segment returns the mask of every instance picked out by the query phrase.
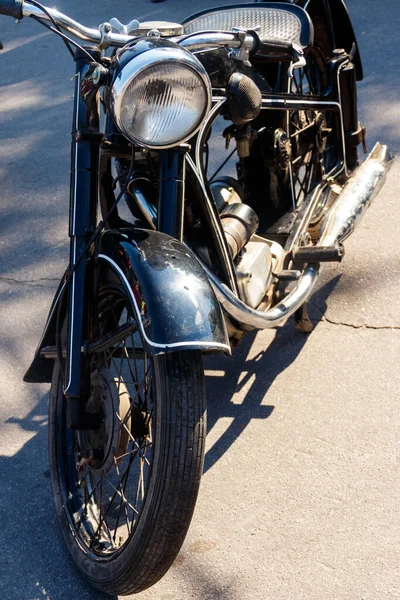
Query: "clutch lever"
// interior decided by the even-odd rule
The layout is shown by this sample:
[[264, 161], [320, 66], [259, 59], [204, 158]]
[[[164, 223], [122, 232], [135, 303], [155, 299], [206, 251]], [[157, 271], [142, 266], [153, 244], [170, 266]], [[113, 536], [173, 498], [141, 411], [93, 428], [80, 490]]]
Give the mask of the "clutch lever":
[[303, 50], [300, 45], [284, 39], [278, 38], [271, 38], [267, 40], [263, 40], [261, 46], [260, 44], [256, 52], [266, 59], [274, 62], [277, 61], [291, 61], [288, 70], [288, 76], [293, 79], [294, 70], [306, 66], [306, 61]]
[[291, 63], [288, 70], [288, 76], [291, 80], [294, 75], [294, 70], [296, 69], [305, 67], [307, 63], [305, 58], [303, 49], [298, 45], [292, 42], [292, 56], [294, 60]]

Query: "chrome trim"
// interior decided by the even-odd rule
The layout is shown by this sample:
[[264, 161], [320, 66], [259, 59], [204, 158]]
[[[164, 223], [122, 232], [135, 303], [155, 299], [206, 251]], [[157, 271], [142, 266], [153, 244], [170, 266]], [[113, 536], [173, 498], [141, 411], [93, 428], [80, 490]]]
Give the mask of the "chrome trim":
[[232, 31], [236, 33], [241, 43], [239, 47], [235, 49], [230, 50], [228, 56], [235, 60], [240, 61], [245, 65], [249, 67], [252, 66], [249, 60], [250, 53], [253, 49], [254, 45], [254, 40], [248, 40], [247, 32], [248, 30], [239, 26], [237, 27], [233, 27]]
[[174, 36], [180, 36], [184, 34], [184, 29], [183, 25], [169, 21], [149, 20], [151, 21], [146, 21], [140, 22], [137, 29], [135, 30], [128, 31], [128, 34], [138, 37], [145, 36], [166, 38], [170, 38]]
[[343, 117], [342, 106], [342, 99], [340, 83], [340, 74], [343, 69], [348, 65], [350, 61], [346, 61], [340, 65], [337, 71], [337, 83], [339, 99], [340, 106], [341, 108], [340, 113], [341, 129], [343, 144], [343, 155], [344, 169], [346, 176], [349, 176], [349, 172], [347, 166], [347, 155], [345, 139], [345, 134]]
[[154, 230], [156, 230], [157, 211], [155, 207], [148, 202], [145, 196], [140, 189], [137, 189], [134, 184], [136, 182], [132, 182], [132, 183], [128, 185], [128, 190], [146, 220], [148, 225]]
[[240, 323], [258, 329], [266, 329], [275, 327], [281, 324], [285, 319], [291, 315], [306, 302], [317, 281], [319, 274], [319, 267], [311, 265], [307, 266], [294, 289], [289, 293], [287, 297], [274, 307], [264, 312], [249, 307], [231, 292], [227, 286], [218, 280], [214, 274], [203, 264], [203, 266], [209, 278], [217, 298], [229, 315]]
[[[189, 154], [186, 154], [186, 160], [188, 165], [192, 170], [198, 181], [202, 189], [203, 194], [205, 201], [209, 204], [215, 201], [211, 198], [210, 198], [207, 192], [204, 180], [202, 176], [199, 172], [193, 160]], [[223, 251], [224, 255], [225, 263], [228, 267], [230, 280], [230, 284], [235, 291], [239, 291], [238, 290], [236, 279], [232, 266], [232, 262], [229, 253], [228, 255], [227, 243], [225, 237], [221, 241], [221, 247]], [[212, 218], [213, 222], [213, 226], [220, 236], [222, 236], [221, 230], [221, 226], [220, 222], [217, 222], [216, 217], [215, 210], [211, 206], [209, 212]]]
[[302, 68], [306, 66], [307, 62], [305, 58], [303, 49], [297, 44], [292, 44], [293, 51], [297, 60], [291, 62], [288, 71], [288, 75], [289, 79], [293, 79], [295, 69]]
[[[200, 183], [203, 193], [207, 203], [215, 203], [213, 196], [208, 194], [204, 175], [204, 167], [202, 161], [202, 150], [204, 142], [204, 136], [207, 132], [210, 125], [219, 114], [226, 100], [225, 96], [217, 102], [208, 115], [203, 124], [199, 132], [195, 149], [195, 161], [187, 154], [188, 162]], [[215, 213], [211, 207], [210, 212], [213, 218], [215, 231], [221, 232], [221, 246], [224, 256], [225, 263], [228, 268], [230, 278], [230, 282], [232, 289], [238, 292], [238, 288], [235, 273], [232, 266], [232, 261], [227, 244], [220, 222], [216, 222]]]
[[142, 334], [147, 344], [155, 348], [160, 348], [166, 350], [173, 348], [177, 348], [194, 347], [214, 349], [219, 348], [231, 353], [231, 349], [229, 345], [218, 342], [190, 341], [191, 342], [177, 342], [169, 344], [162, 344], [154, 342], [148, 338], [145, 331], [137, 301], [130, 285], [125, 275], [118, 265], [110, 258], [106, 255], [100, 253], [97, 258], [104, 260], [112, 265], [112, 267], [118, 274], [121, 279], [121, 281], [129, 294], [136, 314], [137, 322], [140, 328]]
[[[341, 106], [339, 102], [332, 101], [310, 100], [284, 98], [282, 97], [280, 98], [262, 98], [262, 104], [267, 108], [281, 110], [293, 110], [298, 108], [304, 105], [309, 106], [311, 111], [313, 106], [315, 111], [320, 107], [329, 107], [333, 110], [337, 110], [340, 112], [342, 111]], [[272, 106], [274, 102], [279, 106]], [[282, 107], [281, 105], [285, 105]]]
[[130, 21], [127, 25], [123, 24], [116, 18], [114, 17], [109, 20], [110, 25], [115, 29], [121, 34], [125, 35], [129, 35], [132, 32], [138, 29], [140, 24], [138, 20], [135, 19]]
[[356, 171], [353, 177], [351, 177], [343, 189], [334, 205], [325, 218], [322, 227], [322, 233], [319, 245], [329, 246], [345, 240], [351, 235], [360, 222], [366, 211], [381, 189], [385, 181], [387, 172], [394, 158], [387, 146], [378, 142], [373, 149], [366, 160]]
[[[194, 135], [201, 127], [204, 119], [208, 113], [211, 107], [212, 97], [212, 92], [211, 83], [206, 70], [200, 62], [195, 56], [185, 49], [178, 47], [164, 46], [166, 47], [152, 48], [133, 57], [121, 70], [118, 74], [111, 88], [110, 95], [110, 110], [119, 128], [126, 137], [135, 143], [143, 147], [158, 150], [172, 148], [184, 142]], [[125, 127], [121, 118], [122, 107], [126, 91], [128, 87], [136, 77], [151, 67], [159, 66], [162, 71], [163, 64], [176, 63], [190, 70], [195, 74], [203, 84], [206, 96], [206, 102], [201, 114], [199, 113], [198, 121], [195, 127], [189, 134], [182, 138], [176, 140], [172, 143], [164, 145], [151, 145], [134, 138], [131, 132]]]
[[[381, 189], [386, 179], [386, 174], [392, 163], [393, 157], [387, 147], [378, 142], [366, 160], [346, 185], [326, 218], [321, 237], [318, 246], [330, 246], [346, 239], [355, 229], [365, 212]], [[242, 324], [258, 329], [265, 329], [274, 327], [278, 325], [291, 315], [307, 301], [317, 281], [322, 269], [319, 265], [307, 265], [293, 290], [276, 306], [264, 312], [251, 309], [240, 300], [202, 263], [218, 299], [228, 314]]]
[[[296, 195], [293, 174], [292, 162], [290, 159], [289, 164], [289, 173], [291, 190], [292, 198], [292, 202], [293, 210], [297, 209], [296, 208]], [[289, 140], [291, 139], [290, 124], [290, 113], [291, 112], [287, 111], [286, 116], [286, 134]], [[287, 92], [289, 95], [292, 91], [293, 79], [294, 78], [288, 77], [288, 87]]]
[[306, 232], [313, 214], [322, 194], [328, 186], [328, 183], [321, 182], [308, 194], [299, 207], [298, 212], [290, 233], [286, 241], [285, 248], [284, 247], [286, 253], [291, 252], [302, 233]]
[[[74, 312], [72, 309], [71, 322], [71, 327], [69, 344], [68, 351], [68, 365], [69, 367], [68, 382], [64, 390], [64, 395], [68, 391], [71, 383], [72, 375], [72, 360], [71, 360], [73, 344], [74, 334]], [[75, 272], [72, 274], [71, 289], [71, 295], [70, 306], [72, 306], [74, 302], [75, 290], [75, 277], [76, 273]], [[73, 244], [73, 257], [72, 268], [76, 262], [76, 249], [77, 241], [75, 236]]]
[[[100, 44], [102, 35], [100, 31], [86, 27], [55, 9], [46, 7], [47, 10], [55, 20], [60, 28], [80, 39]], [[24, 2], [23, 7], [23, 17], [29, 17], [33, 16], [51, 22], [48, 16], [39, 8]], [[128, 35], [123, 35], [115, 33], [109, 33], [110, 40], [112, 45], [120, 47], [124, 46], [134, 38]]]
[[197, 140], [195, 151], [195, 164], [200, 176], [202, 176], [203, 170], [201, 155], [203, 149], [202, 138], [209, 125], [217, 116], [226, 100], [225, 96], [215, 104], [206, 117], [201, 126]]

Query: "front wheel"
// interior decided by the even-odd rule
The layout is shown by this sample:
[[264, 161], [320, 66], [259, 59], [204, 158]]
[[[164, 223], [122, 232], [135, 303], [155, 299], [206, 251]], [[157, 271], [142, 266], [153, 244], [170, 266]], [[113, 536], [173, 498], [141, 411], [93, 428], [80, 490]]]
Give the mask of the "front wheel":
[[[114, 287], [100, 291], [94, 324], [99, 350], [90, 359], [90, 393], [85, 410], [100, 417], [101, 426], [94, 430], [74, 431], [67, 427], [67, 401], [64, 395], [60, 366], [55, 362], [49, 409], [49, 445], [51, 478], [56, 509], [65, 540], [76, 564], [93, 586], [107, 593], [122, 595], [140, 592], [157, 582], [171, 566], [184, 540], [194, 510], [203, 464], [205, 433], [205, 388], [201, 354], [198, 350], [152, 357], [145, 351], [124, 291]], [[120, 331], [129, 331], [122, 341]]]

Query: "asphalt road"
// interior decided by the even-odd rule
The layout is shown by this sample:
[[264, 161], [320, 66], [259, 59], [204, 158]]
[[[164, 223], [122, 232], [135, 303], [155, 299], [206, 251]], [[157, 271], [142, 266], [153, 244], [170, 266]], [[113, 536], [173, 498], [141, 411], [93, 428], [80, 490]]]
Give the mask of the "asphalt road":
[[[206, 360], [209, 401], [209, 432], [204, 476], [197, 507], [187, 539], [174, 566], [160, 583], [138, 597], [144, 600], [391, 600], [400, 598], [399, 433], [400, 280], [399, 217], [400, 162], [396, 161], [384, 189], [353, 238], [349, 240], [345, 259], [339, 267], [327, 268], [310, 308], [315, 330], [308, 338], [295, 331], [292, 322], [276, 330], [249, 335], [232, 358]], [[0, 308], [0, 599], [5, 600], [96, 600], [102, 596], [91, 590], [75, 571], [62, 544], [54, 514], [48, 472], [46, 430], [47, 386], [22, 384], [22, 379], [40, 336], [54, 289], [66, 263], [70, 128], [73, 66], [62, 42], [29, 20], [18, 25], [0, 16], [3, 50], [0, 54]], [[359, 39], [366, 76], [359, 89], [362, 117], [368, 129], [369, 147], [379, 138], [400, 153], [400, 112], [398, 64], [398, 0], [349, 0], [349, 7]], [[93, 27], [114, 15], [124, 23], [135, 17], [177, 20], [198, 9], [219, 4], [216, 0], [185, 2], [169, 0], [165, 3], [59, 0], [56, 8]]]

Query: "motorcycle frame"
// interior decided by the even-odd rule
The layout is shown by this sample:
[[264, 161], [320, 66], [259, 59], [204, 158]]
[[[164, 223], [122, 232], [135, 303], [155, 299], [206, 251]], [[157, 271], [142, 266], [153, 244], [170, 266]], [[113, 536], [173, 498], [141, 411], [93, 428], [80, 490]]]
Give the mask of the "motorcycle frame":
[[[70, 252], [70, 269], [72, 273], [68, 295], [65, 394], [72, 406], [77, 406], [77, 413], [71, 415], [70, 421], [79, 424], [82, 420], [79, 412], [82, 400], [85, 360], [85, 354], [82, 350], [88, 327], [88, 312], [92, 309], [85, 300], [93, 293], [95, 282], [96, 261], [79, 258], [87, 245], [96, 227], [99, 190], [99, 161], [103, 136], [100, 132], [97, 102], [85, 100], [81, 92], [82, 82], [90, 68], [90, 60], [78, 50], [76, 58], [75, 90], [71, 154], [70, 215], [69, 220]], [[186, 178], [190, 180], [201, 205], [217, 259], [216, 268], [222, 280], [234, 293], [238, 294], [236, 276], [219, 215], [201, 166], [190, 154], [188, 144], [160, 152], [160, 176], [157, 221], [157, 230], [178, 240], [183, 241], [183, 215]], [[323, 99], [289, 94], [263, 94], [263, 109], [285, 111], [303, 108], [324, 111], [334, 111], [340, 124], [339, 131], [343, 152], [332, 176], [339, 175], [346, 167], [344, 120], [341, 102], [337, 102], [337, 95], [340, 95], [339, 76], [342, 66], [350, 62], [347, 53], [331, 60], [332, 85]], [[61, 308], [60, 304], [65, 292], [66, 280], [65, 275], [54, 300], [46, 328], [35, 357], [38, 361], [34, 373], [25, 377], [26, 381], [48, 380], [48, 358], [55, 358], [53, 350], [43, 345], [57, 335], [54, 317]], [[223, 100], [224, 90], [216, 89], [213, 94], [214, 103]], [[111, 151], [106, 149], [110, 156], [125, 152], [123, 147], [118, 145]], [[307, 223], [303, 222], [302, 229], [307, 228]], [[49, 331], [49, 324], [52, 320], [52, 331]], [[92, 50], [95, 59], [97, 50]]]

